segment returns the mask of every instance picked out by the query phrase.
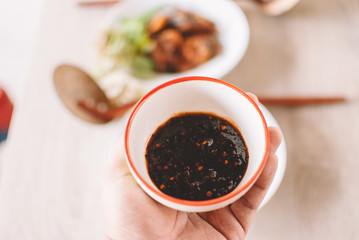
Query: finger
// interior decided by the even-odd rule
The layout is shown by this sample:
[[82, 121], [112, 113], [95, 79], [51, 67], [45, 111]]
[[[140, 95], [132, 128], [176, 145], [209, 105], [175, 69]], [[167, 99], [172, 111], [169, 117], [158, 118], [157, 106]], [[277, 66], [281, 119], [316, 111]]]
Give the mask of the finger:
[[238, 221], [241, 225], [245, 233], [247, 233], [257, 211], [260, 204], [264, 198], [267, 191], [275, 173], [277, 165], [277, 159], [275, 155], [271, 154], [268, 158], [266, 166], [261, 175], [257, 181], [249, 191], [242, 197], [230, 206], [233, 213], [236, 217]]
[[274, 127], [268, 127], [268, 129], [270, 137], [270, 145], [269, 152], [271, 153], [275, 153], [280, 144], [282, 140], [282, 134], [280, 130], [278, 128]]
[[261, 174], [256, 182], [250, 190], [242, 197], [231, 205], [230, 208], [243, 228], [244, 232], [247, 233], [249, 228], [260, 205], [263, 200], [272, 181], [275, 175], [278, 163], [277, 157], [275, 154], [275, 152], [280, 143], [281, 137], [280, 131], [275, 128], [269, 128], [270, 136], [270, 142], [271, 144], [266, 164]]
[[218, 231], [227, 239], [244, 239], [244, 233], [241, 226], [234, 215], [232, 213], [229, 207], [225, 207], [214, 211], [206, 212], [199, 213], [200, 217], [206, 221]]
[[254, 93], [247, 92], [246, 94], [258, 105], [259, 101], [256, 95], [252, 94]]

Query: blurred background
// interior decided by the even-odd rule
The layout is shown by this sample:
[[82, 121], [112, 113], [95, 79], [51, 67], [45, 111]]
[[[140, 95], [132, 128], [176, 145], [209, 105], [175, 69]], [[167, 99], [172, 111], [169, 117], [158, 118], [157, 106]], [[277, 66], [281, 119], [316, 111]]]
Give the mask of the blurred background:
[[[0, 61], [1, 68], [0, 79], [1, 96], [0, 111], [1, 115], [0, 122], [0, 142], [2, 142], [6, 139], [12, 113], [13, 105], [19, 103], [22, 95], [34, 52], [35, 44], [37, 40], [41, 17], [44, 1], [31, 1], [33, 2], [24, 1], [19, 5], [15, 4], [11, 1], [4, 0], [0, 4], [0, 13], [1, 17], [0, 30], [1, 28], [0, 39], [1, 52]], [[0, 143], [0, 156], [2, 152], [3, 144]]]
[[[287, 144], [287, 166], [283, 180], [277, 192], [257, 216], [247, 239], [359, 239], [357, 233], [359, 192], [355, 182], [359, 181], [357, 157], [359, 153], [359, 105], [357, 97], [359, 88], [359, 0], [302, 0], [289, 11], [277, 16], [270, 16], [257, 6], [246, 0], [238, 0], [237, 5], [241, 7], [248, 21], [250, 31], [248, 48], [242, 59], [221, 78], [261, 97], [344, 97], [347, 101], [333, 104], [289, 105], [265, 105], [279, 123]], [[58, 96], [53, 81], [54, 70], [62, 63], [74, 64], [89, 72], [93, 65], [91, 40], [114, 4], [80, 4], [75, 0], [45, 0], [20, 1], [1, 0], [0, 5], [0, 87], [5, 90], [14, 107], [6, 141], [0, 142], [0, 239], [12, 240], [23, 239], [103, 239], [103, 225], [100, 199], [102, 171], [114, 144], [122, 133], [124, 120], [120, 119], [100, 125], [87, 122], [77, 117], [68, 110]]]
[[0, 58], [1, 64], [1, 68], [0, 83], [7, 92], [15, 103], [19, 102], [21, 98], [27, 77], [26, 77], [30, 70], [31, 60], [34, 56], [34, 51], [36, 43], [38, 39], [41, 20], [45, 1], [41, 0], [27, 1], [21, 1], [16, 4], [12, 1], [5, 0], [1, 2], [0, 12], [1, 10], [1, 54]]

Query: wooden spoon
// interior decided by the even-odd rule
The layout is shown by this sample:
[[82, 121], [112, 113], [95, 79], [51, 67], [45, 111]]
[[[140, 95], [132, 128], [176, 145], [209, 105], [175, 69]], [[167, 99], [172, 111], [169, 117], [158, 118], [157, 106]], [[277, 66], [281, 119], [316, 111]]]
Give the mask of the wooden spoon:
[[103, 124], [121, 116], [131, 108], [138, 101], [134, 101], [128, 104], [118, 107], [112, 107], [104, 92], [90, 76], [82, 70], [74, 66], [65, 64], [57, 67], [54, 73], [54, 84], [59, 97], [68, 109], [77, 116], [84, 120], [92, 123]]

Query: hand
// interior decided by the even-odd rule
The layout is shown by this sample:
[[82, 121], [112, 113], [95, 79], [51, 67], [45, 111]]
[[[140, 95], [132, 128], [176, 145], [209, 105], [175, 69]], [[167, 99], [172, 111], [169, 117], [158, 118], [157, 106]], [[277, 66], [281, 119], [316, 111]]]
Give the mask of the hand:
[[[251, 189], [242, 197], [231, 205], [224, 208], [209, 212], [199, 213], [190, 213], [178, 211], [167, 207], [150, 198], [137, 184], [128, 169], [125, 159], [123, 148], [123, 144], [119, 143], [118, 147], [113, 157], [111, 164], [105, 172], [103, 187], [103, 194], [105, 229], [107, 239], [116, 240], [124, 239], [139, 240], [147, 239], [151, 240], [164, 239], [168, 240], [175, 239], [244, 239], [259, 207], [274, 177], [277, 167], [277, 158], [275, 153], [281, 141], [281, 134], [279, 130], [273, 127], [269, 127], [270, 143], [270, 147], [267, 162], [262, 173]], [[249, 94], [254, 101], [259, 102], [253, 94]]]

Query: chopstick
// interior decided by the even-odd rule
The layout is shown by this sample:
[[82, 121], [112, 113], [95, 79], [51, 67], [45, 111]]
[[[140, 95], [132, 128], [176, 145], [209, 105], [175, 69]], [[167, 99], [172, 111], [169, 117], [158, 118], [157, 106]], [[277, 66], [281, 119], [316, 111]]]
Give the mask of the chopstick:
[[104, 6], [109, 5], [113, 5], [119, 2], [119, 0], [79, 0], [78, 3], [79, 6], [97, 6], [102, 5]]
[[267, 105], [297, 105], [295, 106], [304, 105], [327, 104], [332, 103], [336, 103], [345, 102], [346, 100], [347, 99], [341, 96], [331, 96], [329, 97], [258, 97], [259, 100], [262, 104]]

